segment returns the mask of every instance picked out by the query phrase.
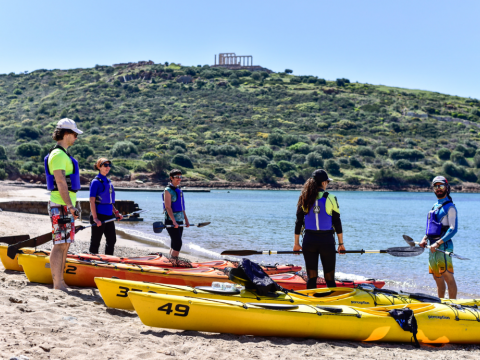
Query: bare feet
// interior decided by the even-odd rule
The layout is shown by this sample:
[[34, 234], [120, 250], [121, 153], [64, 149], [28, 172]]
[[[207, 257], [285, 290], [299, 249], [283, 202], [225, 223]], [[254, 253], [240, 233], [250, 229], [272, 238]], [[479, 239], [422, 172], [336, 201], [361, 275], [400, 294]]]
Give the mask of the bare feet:
[[54, 288], [55, 291], [62, 291], [66, 293], [69, 293], [69, 291], [67, 287], [61, 286], [62, 287]]

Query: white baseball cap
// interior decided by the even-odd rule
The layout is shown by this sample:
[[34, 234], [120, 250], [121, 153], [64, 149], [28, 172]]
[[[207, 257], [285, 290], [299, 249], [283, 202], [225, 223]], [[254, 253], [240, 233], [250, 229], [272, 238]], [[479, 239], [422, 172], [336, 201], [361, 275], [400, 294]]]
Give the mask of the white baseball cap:
[[72, 131], [78, 134], [83, 134], [83, 131], [82, 131], [78, 129], [74, 120], [66, 118], [59, 120], [59, 122], [57, 124], [57, 129], [67, 129]]

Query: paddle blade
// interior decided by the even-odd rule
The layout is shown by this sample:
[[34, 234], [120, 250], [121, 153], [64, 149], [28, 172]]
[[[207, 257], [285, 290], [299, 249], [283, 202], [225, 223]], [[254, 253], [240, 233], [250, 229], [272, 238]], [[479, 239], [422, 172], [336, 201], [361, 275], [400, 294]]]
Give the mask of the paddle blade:
[[414, 240], [410, 237], [406, 235], [403, 235], [404, 240], [411, 246], [414, 247], [415, 245], [415, 244]]
[[16, 243], [30, 239], [30, 236], [28, 235], [14, 235], [12, 236], [6, 236], [0, 237], [0, 243], [4, 243], [10, 245], [16, 244]]
[[160, 221], [161, 222], [154, 222], [153, 225], [153, 229], [154, 233], [161, 233], [165, 227], [164, 223]]
[[262, 252], [251, 250], [226, 250], [222, 252], [221, 255], [228, 255], [241, 256], [245, 256], [252, 255], [261, 254]]
[[25, 247], [34, 247], [39, 246], [46, 243], [50, 241], [52, 241], [52, 233], [50, 232], [43, 235], [17, 243], [17, 244], [10, 245], [7, 250], [7, 256], [11, 258], [11, 259], [15, 259], [18, 249]]
[[451, 257], [461, 260], [469, 260], [471, 259], [455, 254], [454, 255], [452, 252]]
[[411, 257], [421, 255], [424, 251], [425, 249], [421, 247], [391, 247], [393, 248], [389, 248], [386, 250], [388, 254], [397, 257]]
[[205, 222], [197, 224], [197, 227], [200, 228], [208, 225], [212, 223], [210, 222]]

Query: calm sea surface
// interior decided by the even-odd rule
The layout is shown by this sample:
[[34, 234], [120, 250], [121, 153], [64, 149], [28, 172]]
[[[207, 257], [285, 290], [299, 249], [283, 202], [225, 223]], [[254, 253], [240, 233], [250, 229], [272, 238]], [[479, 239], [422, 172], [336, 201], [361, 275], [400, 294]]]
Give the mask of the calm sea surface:
[[[209, 193], [185, 193], [186, 211], [191, 223], [212, 222], [208, 227], [185, 229], [183, 239], [184, 243], [182, 251], [207, 258], [220, 258], [220, 252], [227, 249], [271, 250], [293, 250], [295, 214], [299, 191], [215, 190]], [[432, 193], [376, 192], [338, 192], [333, 192], [339, 200], [346, 250], [363, 249], [383, 249], [399, 246], [407, 246], [402, 237], [405, 233], [420, 242], [425, 230], [426, 216], [436, 199]], [[337, 257], [336, 278], [356, 279], [373, 278], [386, 280], [386, 288], [435, 293], [435, 282], [428, 273], [428, 255], [426, 250], [421, 256], [406, 258], [400, 258], [385, 254], [350, 254]], [[470, 261], [454, 260], [454, 269], [460, 296], [480, 296], [479, 273], [480, 249], [479, 245], [480, 223], [480, 194], [452, 194], [459, 216], [459, 230], [454, 239], [454, 252], [469, 257]], [[117, 192], [117, 199], [134, 200], [141, 208], [151, 210], [143, 216], [144, 222], [120, 223], [117, 227], [152, 244], [169, 247], [168, 233], [154, 234], [152, 228], [153, 221], [163, 221], [161, 192]], [[294, 263], [304, 266], [303, 257], [291, 255], [250, 256], [255, 261], [266, 263]], [[87, 192], [79, 192], [79, 197], [88, 197]]]

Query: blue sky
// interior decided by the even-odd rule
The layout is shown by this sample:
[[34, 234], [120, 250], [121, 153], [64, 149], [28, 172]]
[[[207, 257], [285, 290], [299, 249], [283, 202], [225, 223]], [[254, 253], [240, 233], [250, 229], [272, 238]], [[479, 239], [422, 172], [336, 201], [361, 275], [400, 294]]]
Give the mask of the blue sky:
[[479, 27], [480, 1], [363, 1], [284, 1], [280, 0], [240, 1], [109, 1], [105, 0], [59, 1], [48, 0], [38, 1], [11, 0], [0, 2], [0, 73], [27, 71], [43, 68], [50, 69], [65, 69], [143, 60], [178, 62], [184, 65], [213, 64], [215, 54], [222, 52], [234, 52], [238, 55], [253, 55], [254, 63], [280, 72], [289, 67], [298, 75], [314, 75], [327, 79], [346, 78], [358, 82], [428, 90], [480, 99], [479, 73], [480, 55]]

